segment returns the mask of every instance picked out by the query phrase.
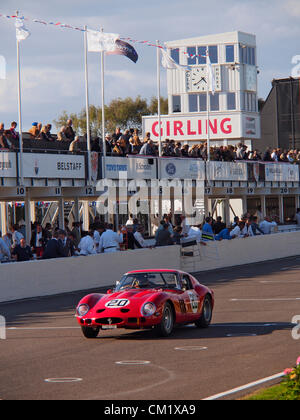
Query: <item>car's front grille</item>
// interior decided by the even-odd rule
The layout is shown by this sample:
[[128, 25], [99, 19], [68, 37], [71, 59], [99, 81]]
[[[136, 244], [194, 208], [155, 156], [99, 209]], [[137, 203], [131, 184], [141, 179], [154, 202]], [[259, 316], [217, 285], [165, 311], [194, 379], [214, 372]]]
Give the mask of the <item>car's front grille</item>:
[[111, 317], [109, 318], [100, 318], [95, 320], [95, 321], [97, 324], [108, 325], [113, 325], [118, 324], [123, 322], [123, 319], [121, 318]]

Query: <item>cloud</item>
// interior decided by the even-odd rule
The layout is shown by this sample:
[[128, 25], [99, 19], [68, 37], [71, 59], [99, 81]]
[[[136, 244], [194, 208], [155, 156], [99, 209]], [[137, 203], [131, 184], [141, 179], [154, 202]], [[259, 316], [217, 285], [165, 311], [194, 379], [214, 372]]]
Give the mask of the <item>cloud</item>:
[[299, 0], [286, 0], [284, 3], [284, 7], [286, 11], [290, 16], [295, 17], [295, 18], [300, 17], [300, 5]]

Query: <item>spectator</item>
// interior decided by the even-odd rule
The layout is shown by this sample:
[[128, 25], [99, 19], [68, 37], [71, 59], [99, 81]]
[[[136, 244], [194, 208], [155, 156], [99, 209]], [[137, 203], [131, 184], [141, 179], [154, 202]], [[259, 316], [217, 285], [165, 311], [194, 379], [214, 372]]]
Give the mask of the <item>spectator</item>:
[[140, 226], [134, 234], [134, 237], [136, 241], [140, 246], [142, 248], [147, 248], [148, 246], [143, 236], [144, 228]]
[[298, 226], [300, 226], [300, 208], [297, 208], [297, 213], [296, 211], [295, 219], [297, 223]]
[[212, 226], [213, 222], [213, 220], [211, 217], [207, 217], [205, 220], [205, 224], [203, 225], [202, 232], [202, 240], [206, 241], [213, 240], [214, 240], [214, 234]]
[[277, 223], [275, 221], [271, 221], [271, 219], [267, 216], [263, 219], [265, 220], [261, 222], [259, 226], [260, 230], [265, 234], [270, 234], [273, 227], [277, 227]]
[[233, 228], [231, 225], [229, 228], [226, 228], [226, 227], [219, 232], [216, 236], [215, 239], [218, 241], [227, 240], [231, 240], [235, 238], [236, 237], [235, 235], [231, 235]]
[[201, 224], [197, 226], [191, 226], [188, 233], [188, 238], [195, 238], [198, 243], [200, 243], [202, 238]]
[[13, 248], [20, 244], [21, 239], [25, 238], [24, 237], [19, 231], [20, 228], [18, 224], [14, 224], [11, 229], [12, 235], [12, 246]]
[[69, 150], [69, 152], [75, 153], [79, 151], [80, 151], [80, 140], [79, 136], [76, 136], [74, 140], [70, 143]]
[[154, 145], [152, 140], [149, 138], [146, 143], [142, 146], [139, 153], [140, 155], [155, 156], [156, 153]]
[[106, 231], [101, 235], [100, 242], [99, 246], [101, 250], [101, 252], [108, 253], [116, 252], [120, 250], [120, 244], [123, 243], [123, 234], [114, 232], [113, 229], [113, 225], [109, 224]]
[[26, 242], [24, 238], [23, 237], [20, 241], [20, 244], [15, 247], [12, 252], [12, 256], [16, 259], [17, 262], [23, 262], [28, 261], [33, 259], [33, 254], [32, 254], [30, 246], [26, 245]]
[[33, 251], [38, 259], [42, 257], [43, 255], [44, 250], [45, 246], [45, 237], [44, 233], [40, 224], [36, 224], [36, 229], [33, 233], [31, 238], [30, 245], [33, 250]]
[[48, 259], [61, 258], [66, 257], [64, 247], [62, 243], [59, 239], [60, 239], [60, 234], [59, 230], [56, 230], [53, 235], [52, 239], [49, 240], [47, 244], [42, 258], [44, 259]]
[[216, 235], [220, 233], [220, 232], [226, 228], [225, 222], [224, 224], [222, 221], [222, 217], [220, 216], [218, 216], [215, 223], [213, 225], [213, 230], [215, 235], [216, 233]]
[[17, 124], [16, 122], [12, 122], [11, 124], [10, 131], [9, 129], [11, 139], [15, 140], [19, 140], [19, 135], [16, 131]]
[[50, 124], [43, 126], [43, 128], [42, 128], [39, 136], [40, 140], [47, 141], [53, 141], [53, 139], [51, 133], [51, 127], [53, 127]]
[[2, 234], [0, 231], [0, 262], [4, 261], [6, 259], [10, 259], [10, 249], [7, 245], [3, 238], [2, 239]]
[[57, 134], [57, 141], [67, 141], [68, 139], [66, 135], [66, 127], [64, 126], [62, 126], [60, 130]]
[[264, 233], [260, 228], [258, 224], [258, 217], [256, 216], [252, 216], [250, 219], [250, 236], [256, 236], [260, 234], [262, 234], [263, 236]]
[[66, 140], [72, 142], [75, 138], [75, 133], [72, 127], [73, 123], [72, 119], [69, 119], [65, 128], [65, 133]]
[[29, 130], [30, 138], [34, 140], [39, 136], [40, 130], [38, 128], [38, 124], [39, 123], [35, 122], [31, 124], [33, 125], [32, 126]]
[[169, 231], [169, 225], [165, 223], [162, 225], [162, 229], [158, 231], [156, 238], [156, 241], [155, 246], [158, 247], [164, 246], [173, 245], [173, 242], [172, 237]]
[[95, 247], [93, 236], [94, 235], [93, 231], [90, 230], [89, 232], [85, 232], [82, 234], [82, 238], [78, 246], [79, 251], [79, 255], [84, 256], [90, 255], [94, 255], [97, 253]]

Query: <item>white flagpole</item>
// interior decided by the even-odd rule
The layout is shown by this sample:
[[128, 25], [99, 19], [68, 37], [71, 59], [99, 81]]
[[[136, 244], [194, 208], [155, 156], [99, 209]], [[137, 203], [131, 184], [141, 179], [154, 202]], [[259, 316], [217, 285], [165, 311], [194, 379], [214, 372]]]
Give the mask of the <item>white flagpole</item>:
[[210, 100], [209, 83], [210, 85], [209, 69], [208, 56], [209, 52], [207, 48], [207, 55], [206, 59], [207, 63], [207, 160], [209, 163], [210, 159]]
[[[103, 172], [103, 178], [105, 178], [106, 174], [106, 152], [105, 131], [105, 91], [104, 87], [105, 77], [105, 70], [104, 55], [104, 51], [101, 51], [101, 64], [102, 84], [102, 138], [103, 158], [103, 169], [102, 174]], [[102, 27], [101, 32], [103, 32], [104, 31]]]
[[89, 185], [91, 182], [91, 142], [90, 129], [89, 108], [89, 91], [88, 70], [88, 60], [87, 33], [87, 26], [85, 26], [84, 39], [84, 48], [85, 70], [85, 82], [86, 104], [86, 116], [87, 138], [87, 142], [88, 164], [88, 177]]
[[157, 87], [158, 107], [158, 120], [159, 140], [159, 157], [163, 156], [162, 155], [162, 145], [161, 126], [161, 108], [160, 99], [161, 95], [160, 82], [160, 59], [161, 57], [159, 45], [159, 41], [157, 39]]
[[[17, 76], [18, 98], [18, 104], [19, 126], [19, 157], [20, 155], [19, 164], [19, 171], [20, 185], [24, 185], [23, 170], [23, 145], [22, 124], [22, 112], [21, 91], [21, 85], [20, 54], [20, 42], [17, 38]], [[17, 11], [15, 16], [19, 16], [19, 12]]]

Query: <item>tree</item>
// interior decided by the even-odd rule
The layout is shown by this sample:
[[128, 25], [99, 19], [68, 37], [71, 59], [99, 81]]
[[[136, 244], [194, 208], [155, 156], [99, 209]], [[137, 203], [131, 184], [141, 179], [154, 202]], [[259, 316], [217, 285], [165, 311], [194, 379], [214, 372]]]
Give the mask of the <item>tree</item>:
[[[135, 99], [128, 97], [124, 99], [119, 98], [112, 100], [110, 104], [105, 107], [105, 131], [113, 132], [117, 126], [123, 130], [130, 128], [136, 128], [141, 130], [142, 126], [142, 116], [157, 114], [157, 98], [151, 98], [149, 106], [146, 100], [139, 96]], [[64, 125], [66, 125], [67, 119], [72, 119], [74, 129], [78, 135], [84, 135], [86, 132], [86, 111], [85, 109], [77, 114], [73, 113], [69, 114], [65, 111], [53, 122], [58, 130]], [[92, 105], [89, 107], [90, 127], [92, 137], [102, 137], [102, 108]], [[161, 98], [161, 114], [168, 114], [168, 100], [164, 98]]]

